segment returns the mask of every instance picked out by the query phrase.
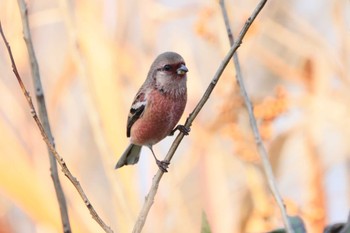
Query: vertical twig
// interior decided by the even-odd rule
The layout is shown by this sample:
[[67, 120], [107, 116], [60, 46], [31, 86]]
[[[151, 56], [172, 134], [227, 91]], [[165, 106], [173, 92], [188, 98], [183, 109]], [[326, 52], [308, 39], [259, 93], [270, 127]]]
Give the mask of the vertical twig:
[[[245, 35], [251, 25], [257, 16], [264, 6], [267, 0], [262, 0], [257, 6], [250, 17], [248, 18], [239, 35], [236, 42], [232, 46], [227, 54], [221, 63], [208, 87], [200, 100], [195, 108], [189, 116], [186, 121], [185, 126], [189, 128], [194, 120], [205, 104], [209, 98], [211, 94], [223, 72], [233, 55], [240, 46]], [[161, 179], [164, 173], [159, 169], [157, 173], [153, 179], [151, 189], [146, 197], [145, 202], [140, 212], [137, 220], [133, 229], [133, 233], [137, 233], [141, 232], [147, 218], [147, 216], [154, 201], [155, 196]], [[170, 162], [176, 150], [185, 135], [181, 131], [174, 141], [164, 160]]]
[[[38, 106], [39, 117], [43, 125], [45, 131], [48, 137], [51, 144], [55, 147], [54, 141], [50, 127], [48, 115], [40, 76], [39, 67], [34, 50], [30, 31], [29, 26], [28, 14], [28, 10], [26, 4], [23, 0], [18, 0], [18, 3], [20, 11], [23, 27], [23, 34], [29, 56], [31, 67], [33, 84], [34, 84], [36, 98]], [[57, 168], [57, 164], [54, 156], [52, 152], [48, 149], [49, 158], [50, 162], [50, 170], [59, 206], [61, 216], [61, 220], [63, 227], [63, 232], [70, 233], [71, 229], [68, 212], [67, 205], [65, 197], [59, 178]]]
[[[253, 111], [253, 107], [244, 85], [241, 69], [237, 52], [233, 56], [233, 61], [235, 66], [236, 72], [236, 78], [240, 91], [245, 103], [246, 107], [248, 111], [250, 123], [255, 139], [256, 145], [263, 165], [263, 169], [265, 173], [268, 183], [270, 189], [272, 194], [276, 201], [280, 210], [285, 227], [288, 233], [292, 233], [293, 229], [291, 228], [283, 201], [279, 193], [272, 170], [268, 157], [268, 155], [263, 143], [261, 137]], [[220, 0], [220, 4], [226, 28], [229, 40], [231, 47], [234, 43], [234, 36], [233, 36], [225, 5], [225, 0]], [[268, 0], [264, 0], [259, 4], [265, 4]]]
[[97, 213], [91, 203], [87, 197], [78, 180], [71, 173], [62, 157], [60, 156], [51, 142], [48, 136], [45, 131], [43, 126], [39, 119], [33, 103], [31, 97], [25, 87], [17, 69], [13, 56], [10, 46], [3, 32], [1, 22], [0, 23], [0, 33], [5, 44], [11, 61], [13, 71], [23, 93], [29, 106], [32, 116], [39, 129], [42, 136], [47, 146], [54, 156], [56, 160], [61, 167], [63, 173], [71, 182], [78, 192], [89, 211], [92, 217], [101, 227], [104, 231], [109, 233], [113, 233], [109, 226], [107, 226]]

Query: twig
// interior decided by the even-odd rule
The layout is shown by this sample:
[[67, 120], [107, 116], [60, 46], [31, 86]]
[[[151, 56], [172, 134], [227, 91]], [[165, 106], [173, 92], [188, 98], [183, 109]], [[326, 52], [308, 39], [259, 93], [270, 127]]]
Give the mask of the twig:
[[[28, 12], [25, 2], [22, 0], [18, 0], [18, 3], [20, 10], [23, 27], [23, 33], [27, 48], [31, 64], [32, 78], [34, 84], [37, 103], [38, 103], [39, 117], [43, 125], [45, 131], [49, 139], [51, 144], [55, 147], [54, 141], [50, 127], [48, 115], [42, 86], [41, 81], [38, 63], [35, 54], [34, 50], [30, 31], [29, 27]], [[68, 233], [72, 232], [71, 229], [65, 196], [59, 179], [57, 168], [57, 164], [54, 156], [52, 152], [48, 148], [48, 152], [49, 156], [51, 177], [52, 178], [59, 206], [63, 228], [63, 232]]]
[[[240, 33], [236, 42], [232, 46], [227, 54], [221, 63], [208, 87], [197, 105], [187, 119], [185, 125], [188, 129], [190, 126], [209, 98], [211, 93], [215, 87], [224, 70], [229, 62], [233, 55], [240, 46], [245, 35], [251, 25], [261, 10], [264, 6], [267, 0], [260, 2], [255, 9], [252, 14], [247, 20]], [[147, 196], [146, 197], [145, 202], [140, 212], [137, 220], [134, 227], [133, 232], [137, 233], [141, 232], [146, 220], [147, 216], [152, 205], [161, 179], [163, 175], [163, 171], [159, 170], [155, 176], [154, 176], [151, 188]], [[185, 135], [181, 131], [174, 141], [164, 160], [170, 162], [176, 150]]]
[[46, 144], [49, 149], [53, 154], [61, 167], [63, 174], [69, 179], [80, 195], [93, 218], [103, 229], [106, 232], [111, 233], [113, 232], [109, 226], [107, 226], [99, 216], [90, 202], [82, 188], [79, 182], [71, 173], [62, 157], [57, 152], [47, 135], [44, 129], [42, 124], [39, 119], [31, 98], [30, 94], [26, 89], [20, 76], [15, 63], [10, 46], [3, 32], [1, 22], [0, 23], [0, 33], [8, 51], [9, 56], [11, 61], [13, 71], [15, 75], [29, 106], [32, 116], [35, 121]]
[[[270, 189], [279, 207], [285, 227], [288, 233], [292, 233], [294, 231], [291, 227], [289, 222], [287, 213], [282, 199], [279, 193], [269, 160], [267, 152], [262, 141], [261, 137], [253, 111], [253, 107], [244, 85], [240, 64], [237, 52], [233, 56], [233, 61], [235, 66], [236, 72], [236, 78], [241, 94], [244, 99], [245, 104], [248, 111], [250, 123], [252, 129], [259, 154], [263, 164], [263, 169], [265, 173], [268, 183]], [[220, 4], [226, 28], [229, 40], [231, 47], [234, 43], [234, 36], [233, 36], [224, 0], [220, 0]], [[259, 4], [265, 4], [268, 0], [264, 0]]]

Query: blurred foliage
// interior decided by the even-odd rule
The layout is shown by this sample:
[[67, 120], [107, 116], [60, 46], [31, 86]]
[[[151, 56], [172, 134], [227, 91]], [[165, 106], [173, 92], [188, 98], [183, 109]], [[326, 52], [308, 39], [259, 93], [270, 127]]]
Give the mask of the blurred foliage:
[[329, 225], [325, 227], [324, 233], [345, 233], [350, 232], [350, 215], [349, 213], [348, 219], [346, 223], [337, 223]]
[[[218, 1], [207, 0], [173, 1], [94, 1], [36, 0], [28, 2], [31, 29], [40, 69], [53, 133], [57, 149], [81, 184], [101, 217], [117, 232], [130, 232], [147, 193], [157, 168], [149, 151], [143, 150], [139, 164], [114, 171], [114, 165], [128, 143], [125, 133], [126, 117], [134, 95], [146, 77], [151, 62], [161, 51], [172, 50], [180, 53], [185, 59], [190, 71], [188, 80], [189, 98], [182, 122], [197, 103], [229, 48], [227, 36]], [[321, 233], [326, 225], [346, 221], [349, 205], [350, 107], [349, 2], [344, 0], [329, 1], [325, 0], [293, 1], [269, 1], [246, 36], [238, 52], [248, 92], [252, 99], [262, 136], [268, 149], [272, 166], [289, 215], [298, 216], [304, 221], [307, 232]], [[205, 212], [212, 232], [268, 232], [283, 226], [278, 209], [267, 187], [245, 109], [235, 83], [233, 65], [230, 63], [206, 105], [194, 123], [190, 134], [181, 144], [160, 186], [156, 199], [144, 228], [145, 232], [199, 232], [202, 226], [202, 212]], [[0, 232], [61, 232], [58, 207], [49, 171], [49, 163], [46, 148], [13, 75], [4, 44], [0, 42]], [[18, 68], [27, 87], [34, 94], [18, 8], [16, 1], [0, 0], [0, 19], [13, 51]], [[72, 185], [60, 174], [67, 199], [73, 232], [103, 232], [93, 220]], [[238, 33], [257, 3], [252, 0], [226, 1], [234, 35]], [[173, 139], [169, 137], [154, 147], [158, 156], [165, 155]]]
[[[302, 219], [300, 217], [296, 216], [290, 216], [288, 217], [291, 224], [291, 226], [295, 233], [306, 233], [307, 231], [306, 232], [305, 226]], [[287, 231], [284, 229], [278, 229], [270, 232], [268, 233], [284, 233]]]
[[201, 233], [211, 233], [211, 231], [209, 223], [207, 219], [207, 217], [205, 213], [206, 212], [202, 212], [202, 220], [201, 229]]

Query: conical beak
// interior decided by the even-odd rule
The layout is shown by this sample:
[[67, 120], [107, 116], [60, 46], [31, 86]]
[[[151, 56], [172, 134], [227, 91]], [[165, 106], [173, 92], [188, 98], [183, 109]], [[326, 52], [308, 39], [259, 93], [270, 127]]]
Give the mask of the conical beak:
[[188, 72], [188, 68], [183, 64], [181, 64], [181, 65], [177, 70], [177, 74], [179, 75], [183, 75], [187, 73]]

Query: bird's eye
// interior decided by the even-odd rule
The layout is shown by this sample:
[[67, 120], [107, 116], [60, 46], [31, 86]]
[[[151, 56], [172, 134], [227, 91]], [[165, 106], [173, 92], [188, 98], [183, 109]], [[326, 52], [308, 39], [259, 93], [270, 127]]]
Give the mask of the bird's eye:
[[170, 71], [172, 67], [170, 66], [172, 65], [166, 65], [162, 68], [166, 71]]

